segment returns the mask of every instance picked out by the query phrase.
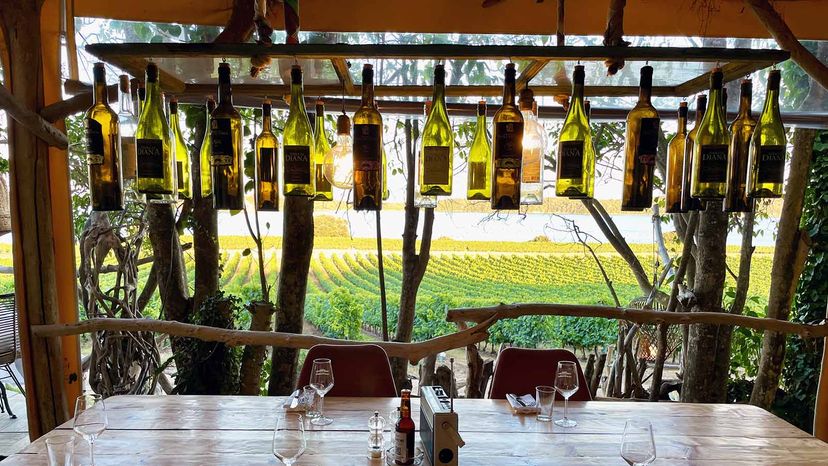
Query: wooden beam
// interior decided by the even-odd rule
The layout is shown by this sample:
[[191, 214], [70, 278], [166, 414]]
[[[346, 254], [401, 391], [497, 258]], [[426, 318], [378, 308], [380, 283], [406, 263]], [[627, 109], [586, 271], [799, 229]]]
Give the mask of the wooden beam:
[[40, 139], [52, 146], [62, 149], [68, 149], [68, 139], [65, 133], [55, 127], [38, 114], [30, 110], [22, 103], [4, 86], [0, 84], [0, 108]]
[[819, 338], [828, 336], [828, 324], [801, 324], [773, 319], [752, 317], [721, 312], [702, 312], [682, 313], [593, 305], [541, 304], [528, 303], [476, 308], [450, 309], [447, 315], [447, 322], [489, 322], [494, 316], [497, 320], [515, 318], [527, 315], [547, 315], [585, 317], [595, 317], [629, 321], [639, 323], [678, 325], [696, 324], [701, 323], [716, 325], [732, 325], [759, 330], [769, 330], [786, 334], [797, 334], [804, 338]]
[[602, 61], [608, 58], [619, 58], [627, 60], [717, 62], [747, 61], [752, 62], [781, 62], [790, 57], [789, 53], [781, 50], [761, 49], [696, 47], [615, 47], [593, 46], [563, 46], [557, 47], [512, 45], [410, 44], [280, 44], [266, 45], [251, 43], [123, 43], [119, 44], [88, 44], [85, 51], [99, 58], [117, 65], [131, 58], [145, 63], [145, 58], [239, 57], [268, 56], [272, 58], [309, 59], [377, 59], [394, 58], [417, 59], [484, 59], [574, 61]]
[[547, 64], [550, 60], [533, 60], [521, 73], [517, 80], [516, 85], [516, 89], [521, 89], [528, 85], [532, 78], [534, 78]]
[[[134, 77], [143, 77], [149, 61], [139, 56], [126, 56], [121, 60], [112, 63]], [[182, 92], [186, 89], [186, 84], [182, 80], [159, 67], [159, 80], [162, 91], [177, 94]]]
[[[722, 69], [724, 82], [729, 82], [746, 76], [754, 72], [775, 64], [772, 62], [733, 62], [722, 65]], [[709, 89], [710, 71], [703, 74], [676, 86], [676, 95], [680, 97], [685, 97], [705, 91]]]
[[[97, 318], [70, 324], [33, 325], [33, 333], [41, 338], [107, 331], [136, 332], [156, 332], [178, 337], [194, 338], [203, 341], [219, 342], [232, 346], [248, 345], [267, 346], [300, 349], [308, 349], [317, 344], [352, 345], [366, 343], [362, 341], [343, 340], [312, 335], [265, 331], [233, 330], [178, 322], [146, 319]], [[409, 360], [412, 364], [430, 355], [480, 342], [488, 338], [488, 330], [497, 318], [491, 317], [471, 328], [451, 334], [415, 343], [387, 342], [373, 342], [385, 349], [389, 357], [397, 357]]]
[[809, 76], [820, 84], [823, 88], [828, 89], [828, 67], [802, 45], [771, 3], [766, 0], [744, 0], [748, 5], [761, 23], [768, 29], [781, 48], [789, 52], [791, 57]]
[[350, 64], [343, 58], [333, 58], [331, 61], [342, 86], [344, 86], [345, 93], [348, 95], [355, 95], [354, 84], [349, 71]]

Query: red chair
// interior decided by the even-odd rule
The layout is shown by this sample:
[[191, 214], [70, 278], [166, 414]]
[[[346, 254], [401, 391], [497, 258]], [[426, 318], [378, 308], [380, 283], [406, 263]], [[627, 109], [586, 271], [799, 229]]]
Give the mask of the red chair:
[[334, 387], [325, 396], [344, 397], [397, 397], [397, 392], [387, 354], [380, 346], [374, 344], [354, 345], [338, 345], [320, 344], [312, 347], [308, 352], [298, 380], [298, 387], [302, 387], [308, 384], [310, 377], [314, 359], [321, 358], [327, 358], [331, 360], [334, 376]]
[[579, 389], [569, 400], [576, 401], [591, 401], [591, 397], [586, 379], [575, 355], [570, 351], [563, 349], [540, 350], [536, 349], [527, 349], [510, 347], [503, 350], [497, 358], [490, 394], [490, 399], [505, 399], [508, 392], [519, 395], [528, 394], [535, 396], [535, 387], [539, 385], [554, 386], [558, 362], [563, 361], [570, 361], [575, 362], [578, 369]]

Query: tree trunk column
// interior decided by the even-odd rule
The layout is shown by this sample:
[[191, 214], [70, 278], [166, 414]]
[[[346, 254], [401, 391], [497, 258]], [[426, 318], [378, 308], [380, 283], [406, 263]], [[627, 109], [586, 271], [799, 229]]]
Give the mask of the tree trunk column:
[[[706, 402], [711, 403], [724, 402], [726, 398], [726, 386], [729, 375], [730, 347], [732, 327], [719, 325], [698, 324], [690, 326], [688, 338], [688, 355], [681, 395], [681, 402]], [[728, 216], [722, 210], [722, 201], [708, 201], [705, 210], [700, 214], [697, 238], [698, 242], [698, 256], [694, 290], [696, 302], [690, 312], [721, 312], [722, 299], [725, 276], [726, 243]]]

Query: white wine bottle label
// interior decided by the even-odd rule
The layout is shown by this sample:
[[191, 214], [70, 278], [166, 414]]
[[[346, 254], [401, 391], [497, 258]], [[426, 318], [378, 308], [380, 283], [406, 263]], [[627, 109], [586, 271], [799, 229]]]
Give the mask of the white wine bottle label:
[[494, 162], [496, 168], [520, 168], [522, 153], [523, 123], [513, 122], [500, 122], [496, 124], [495, 131]]
[[423, 150], [424, 163], [423, 172], [423, 183], [426, 185], [445, 185], [449, 183], [450, 152], [450, 148], [445, 146], [425, 146]]
[[85, 139], [87, 163], [90, 165], [98, 165], [103, 164], [104, 158], [104, 145], [102, 127], [99, 122], [91, 118], [85, 118]]
[[230, 118], [213, 118], [211, 121], [211, 143], [212, 165], [217, 166], [228, 166], [233, 164], [233, 156], [234, 154], [232, 132], [232, 122]]
[[287, 145], [284, 148], [284, 180], [285, 184], [310, 184], [311, 178], [310, 146]]
[[395, 464], [402, 465], [412, 464], [413, 458], [409, 455], [408, 440], [409, 435], [407, 433], [399, 432], [395, 432], [394, 447], [394, 458]]
[[121, 160], [123, 177], [127, 179], [133, 179], [136, 175], [136, 149], [135, 138], [131, 136], [121, 136]]
[[784, 174], [784, 169], [786, 154], [786, 150], [785, 146], [777, 145], [775, 146], [761, 146], [759, 150], [757, 179], [758, 183], [771, 183], [778, 184], [783, 182]]
[[658, 144], [658, 138], [660, 127], [660, 118], [642, 118], [640, 124], [640, 130], [637, 150], [638, 162], [643, 165], [655, 165], [657, 156]]
[[259, 182], [273, 182], [276, 177], [275, 152], [275, 148], [260, 148], [259, 153]]
[[368, 124], [354, 124], [353, 135], [354, 170], [371, 171], [379, 171], [381, 163], [381, 148], [380, 125]]
[[698, 178], [701, 183], [721, 183], [726, 181], [727, 166], [728, 158], [728, 145], [702, 145], [700, 148], [700, 159], [698, 171]]
[[580, 180], [583, 176], [584, 141], [561, 141], [559, 151], [560, 157], [558, 171], [558, 179], [573, 179]]
[[532, 153], [533, 157], [524, 157], [522, 161], [521, 180], [522, 183], [541, 183], [541, 168], [542, 164], [541, 160], [542, 156], [539, 149], [535, 149]]
[[137, 139], [136, 143], [137, 157], [137, 174], [138, 178], [153, 179], [160, 179], [164, 178], [164, 154], [163, 141], [159, 139]]

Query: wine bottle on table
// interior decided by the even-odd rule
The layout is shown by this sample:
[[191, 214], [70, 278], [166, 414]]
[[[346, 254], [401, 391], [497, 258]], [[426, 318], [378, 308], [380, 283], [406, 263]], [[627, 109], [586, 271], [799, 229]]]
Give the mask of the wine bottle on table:
[[590, 126], [584, 106], [584, 81], [585, 77], [584, 66], [576, 65], [573, 74], [572, 97], [560, 132], [557, 156], [557, 164], [556, 195], [561, 197], [582, 198], [593, 198], [594, 187], [595, 156]]
[[394, 465], [410, 465], [414, 464], [415, 430], [415, 425], [411, 413], [410, 390], [404, 389], [401, 392], [401, 401], [400, 414], [395, 427], [394, 452]]
[[691, 187], [692, 178], [694, 146], [699, 127], [707, 108], [707, 96], [703, 94], [697, 97], [694, 124], [693, 129], [688, 132], [685, 144], [685, 153], [683, 161], [682, 176], [682, 191], [681, 208], [682, 212], [686, 212], [703, 210], [703, 206], [699, 200], [691, 196], [692, 185]]
[[291, 90], [289, 114], [283, 131], [283, 195], [288, 196], [297, 196], [314, 197], [314, 136], [304, 103], [302, 72], [301, 67], [294, 64], [291, 69]]
[[315, 190], [315, 201], [333, 201], [333, 192], [331, 184], [324, 175], [324, 159], [326, 154], [330, 151], [331, 147], [325, 131], [325, 116], [324, 103], [321, 99], [316, 101], [316, 123], [314, 131], [314, 164]]
[[169, 106], [170, 115], [169, 120], [172, 133], [171, 135], [172, 145], [176, 162], [177, 184], [179, 199], [192, 199], [192, 192], [190, 170], [189, 155], [186, 144], [180, 129], [178, 110], [178, 100], [174, 97], [170, 99]]
[[681, 102], [678, 112], [677, 125], [677, 131], [668, 144], [667, 172], [665, 206], [667, 213], [682, 213], [682, 179], [687, 133], [686, 123], [688, 112], [687, 102]]
[[740, 88], [740, 101], [739, 108], [736, 118], [730, 126], [731, 141], [727, 172], [727, 179], [726, 196], [724, 202], [724, 211], [729, 212], [749, 212], [753, 204], [748, 197], [746, 189], [750, 141], [757, 123], [751, 112], [752, 96], [752, 81], [747, 79], [742, 81]]
[[216, 103], [212, 97], [208, 97], [206, 104], [205, 131], [199, 154], [200, 180], [200, 197], [206, 198], [212, 195], [212, 169], [211, 128], [210, 116], [215, 109]]
[[491, 201], [492, 209], [513, 210], [519, 209], [523, 138], [524, 118], [515, 103], [515, 94], [516, 72], [514, 63], [510, 63], [506, 66], [502, 105], [495, 114], [493, 119], [494, 135], [493, 166], [493, 191]]
[[239, 112], [233, 107], [231, 84], [231, 71], [228, 63], [220, 63], [218, 70], [218, 103], [210, 118], [211, 136], [212, 191], [214, 208], [218, 210], [241, 210], [244, 206], [244, 197], [242, 173], [243, 169], [242, 156], [243, 151], [241, 118]]
[[622, 201], [622, 211], [639, 211], [651, 208], [655, 165], [657, 156], [658, 140], [660, 129], [660, 117], [651, 102], [653, 67], [645, 66], [640, 69], [640, 85], [638, 102], [628, 115], [626, 122], [626, 134], [624, 174]]
[[519, 107], [524, 120], [524, 129], [522, 143], [521, 176], [521, 196], [520, 205], [541, 205], [543, 201], [543, 159], [546, 146], [544, 132], [533, 112], [534, 94], [530, 88], [526, 87], [520, 92]]
[[450, 196], [452, 188], [453, 152], [454, 143], [452, 129], [448, 117], [445, 102], [445, 72], [443, 64], [437, 64], [434, 70], [434, 86], [431, 109], [428, 114], [422, 134], [422, 149], [420, 153], [420, 195]]
[[779, 110], [778, 98], [780, 89], [781, 75], [779, 70], [771, 70], [768, 79], [767, 93], [762, 113], [751, 140], [749, 154], [747, 191], [749, 196], [753, 198], [777, 198], [782, 196], [787, 139]]
[[149, 63], [146, 68], [146, 99], [143, 105], [136, 132], [137, 170], [137, 190], [147, 195], [148, 202], [173, 202], [177, 188], [175, 169], [175, 160], [173, 156], [171, 135], [164, 109], [163, 99], [160, 88], [158, 69], [155, 63]]
[[693, 164], [691, 190], [691, 196], [703, 200], [715, 200], [724, 198], [726, 190], [728, 156], [730, 141], [730, 135], [725, 118], [723, 107], [721, 103], [723, 82], [723, 74], [720, 68], [715, 68], [711, 74], [708, 108], [699, 125], [693, 150]]
[[492, 156], [490, 138], [487, 126], [486, 116], [487, 108], [486, 101], [482, 100], [478, 102], [477, 111], [477, 119], [475, 132], [469, 152], [468, 163], [468, 175], [467, 200], [490, 200], [492, 188], [491, 174], [492, 168]]
[[364, 64], [362, 72], [362, 103], [353, 116], [353, 182], [354, 210], [380, 210], [382, 201], [383, 178], [381, 170], [382, 134], [383, 127], [382, 118], [374, 103], [373, 68], [371, 64]]
[[120, 136], [122, 177], [125, 185], [129, 186], [134, 182], [136, 175], [136, 169], [137, 159], [136, 155], [135, 134], [137, 126], [137, 121], [131, 93], [130, 81], [128, 75], [119, 75], [119, 107], [118, 116]]
[[272, 131], [272, 108], [270, 99], [264, 99], [262, 106], [262, 130], [255, 140], [256, 166], [256, 200], [257, 210], [264, 211], [279, 211], [279, 205], [278, 168], [279, 146], [278, 140]]
[[104, 64], [96, 63], [93, 68], [94, 83], [93, 88], [93, 104], [84, 114], [86, 155], [92, 210], [97, 211], [114, 211], [123, 210], [123, 202], [120, 141], [119, 126], [119, 116], [109, 107]]

